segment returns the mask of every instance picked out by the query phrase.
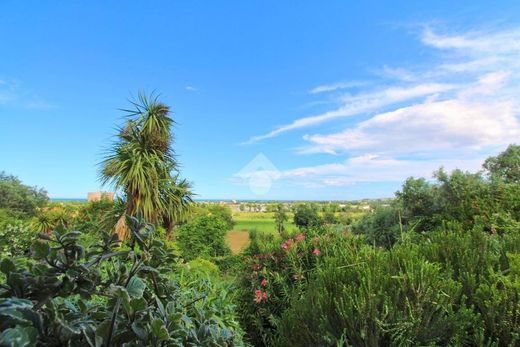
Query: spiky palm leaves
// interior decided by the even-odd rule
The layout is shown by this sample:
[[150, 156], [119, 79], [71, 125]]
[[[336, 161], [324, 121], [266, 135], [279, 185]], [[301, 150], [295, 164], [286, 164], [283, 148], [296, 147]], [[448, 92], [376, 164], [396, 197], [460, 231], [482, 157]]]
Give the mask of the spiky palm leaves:
[[166, 207], [165, 212], [162, 217], [162, 221], [163, 225], [166, 229], [166, 235], [169, 240], [173, 233], [173, 231], [177, 223], [186, 221], [191, 212], [192, 198], [191, 186], [187, 180], [176, 177], [173, 180], [165, 181], [161, 190]]
[[[185, 191], [185, 194], [191, 196], [191, 192], [182, 185], [177, 187], [178, 180], [176, 176], [172, 176], [172, 171], [177, 173], [177, 164], [171, 147], [172, 139], [171, 127], [174, 123], [169, 114], [169, 107], [159, 102], [156, 97], [148, 97], [143, 94], [139, 94], [138, 102], [132, 102], [134, 110], [124, 110], [128, 115], [129, 119], [124, 127], [119, 129], [118, 139], [102, 162], [101, 181], [105, 184], [112, 184], [115, 188], [124, 192], [127, 204], [126, 209], [126, 214], [135, 216], [139, 214], [152, 223], [164, 223], [167, 219], [171, 225], [180, 217], [176, 210], [184, 210], [186, 199], [180, 199], [179, 192]], [[118, 223], [121, 234], [125, 234], [124, 217]]]

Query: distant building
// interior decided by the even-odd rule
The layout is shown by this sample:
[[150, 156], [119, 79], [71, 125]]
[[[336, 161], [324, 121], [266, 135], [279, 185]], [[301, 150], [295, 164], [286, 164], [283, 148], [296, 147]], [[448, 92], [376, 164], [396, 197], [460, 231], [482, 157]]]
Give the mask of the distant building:
[[89, 202], [94, 201], [106, 200], [113, 201], [114, 199], [114, 193], [112, 192], [88, 192], [87, 199]]

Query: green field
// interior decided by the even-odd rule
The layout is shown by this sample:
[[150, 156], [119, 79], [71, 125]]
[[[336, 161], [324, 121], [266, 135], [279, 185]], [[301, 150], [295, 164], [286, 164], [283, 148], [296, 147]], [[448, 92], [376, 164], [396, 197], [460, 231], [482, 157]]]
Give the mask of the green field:
[[[228, 233], [228, 242], [232, 250], [235, 254], [246, 247], [249, 242], [249, 231], [253, 229], [263, 233], [276, 233], [276, 225], [273, 213], [251, 212], [237, 212], [232, 215], [235, 222], [233, 230]], [[292, 222], [292, 215], [288, 213], [288, 220], [285, 224], [286, 230], [291, 231], [297, 230], [297, 228]]]
[[[233, 214], [233, 218], [236, 223], [234, 227], [234, 231], [248, 231], [254, 229], [260, 232], [272, 233], [276, 232], [276, 226], [274, 218], [273, 213], [265, 213], [243, 212]], [[292, 222], [292, 216], [289, 216], [288, 220], [285, 224], [286, 230], [291, 231], [298, 229]]]

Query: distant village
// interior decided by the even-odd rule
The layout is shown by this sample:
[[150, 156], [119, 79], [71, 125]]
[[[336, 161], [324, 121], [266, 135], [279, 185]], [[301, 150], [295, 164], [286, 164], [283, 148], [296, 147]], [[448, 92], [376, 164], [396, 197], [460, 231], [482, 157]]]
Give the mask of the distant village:
[[[270, 212], [274, 211], [277, 205], [281, 204], [290, 209], [299, 204], [306, 203], [315, 204], [320, 210], [327, 210], [335, 212], [344, 212], [355, 211], [370, 212], [379, 206], [383, 207], [388, 206], [392, 199], [367, 199], [352, 201], [278, 201], [230, 200], [205, 200], [195, 201], [199, 204], [210, 205], [224, 205], [229, 207], [233, 213], [246, 212]], [[97, 201], [105, 199], [113, 201], [115, 197], [114, 192], [89, 192], [87, 195], [87, 201]]]

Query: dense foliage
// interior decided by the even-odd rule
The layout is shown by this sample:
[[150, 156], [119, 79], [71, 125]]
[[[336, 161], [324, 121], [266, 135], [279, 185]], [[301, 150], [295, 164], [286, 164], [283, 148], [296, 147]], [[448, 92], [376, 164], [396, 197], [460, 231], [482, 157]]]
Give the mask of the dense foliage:
[[41, 234], [41, 240], [34, 243], [31, 248], [34, 259], [25, 264], [17, 264], [8, 258], [2, 259], [0, 269], [7, 278], [0, 291], [0, 343], [20, 346], [33, 345], [116, 346], [178, 345], [240, 345], [242, 333], [234, 317], [233, 306], [224, 298], [208, 298], [212, 288], [202, 284], [195, 286], [182, 285], [176, 278], [174, 270], [175, 260], [164, 243], [157, 239], [154, 226], [130, 217], [127, 221], [131, 231], [131, 238], [126, 247], [121, 248], [116, 235], [105, 234], [100, 242], [85, 248], [79, 241], [80, 232], [55, 231], [53, 235]]
[[213, 257], [224, 256], [230, 254], [230, 250], [225, 238], [226, 234], [229, 230], [229, 226], [226, 221], [217, 216], [208, 215], [210, 216], [199, 216], [178, 228], [176, 239], [182, 252], [184, 259], [191, 260], [200, 257]]
[[511, 346], [520, 344], [520, 278], [518, 274], [518, 248], [520, 244], [520, 234], [510, 239], [487, 235], [480, 230], [467, 232], [453, 230], [444, 232], [436, 232], [424, 239], [396, 245], [390, 252], [365, 245], [356, 238], [348, 237], [337, 238], [322, 251], [321, 265], [313, 274], [303, 297], [293, 299], [289, 309], [285, 311], [279, 324], [277, 344], [294, 346], [347, 344], [357, 346], [397, 345], [402, 346], [433, 345], [490, 345]]
[[319, 215], [316, 207], [312, 204], [298, 204], [295, 209], [293, 220], [295, 225], [299, 227], [299, 228], [303, 230], [321, 225], [323, 221]]
[[46, 191], [40, 188], [24, 185], [16, 176], [9, 175], [4, 172], [0, 172], [0, 210], [4, 209], [13, 215], [34, 216], [38, 208], [43, 206], [47, 203], [48, 199]]
[[491, 178], [503, 180], [504, 182], [511, 183], [520, 183], [520, 145], [510, 145], [506, 150], [495, 157], [487, 158], [483, 166]]

